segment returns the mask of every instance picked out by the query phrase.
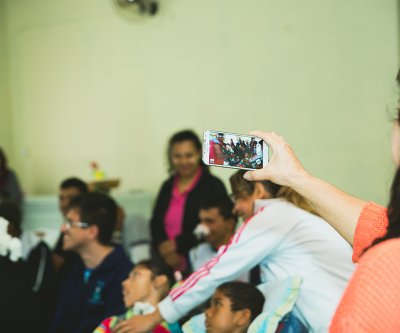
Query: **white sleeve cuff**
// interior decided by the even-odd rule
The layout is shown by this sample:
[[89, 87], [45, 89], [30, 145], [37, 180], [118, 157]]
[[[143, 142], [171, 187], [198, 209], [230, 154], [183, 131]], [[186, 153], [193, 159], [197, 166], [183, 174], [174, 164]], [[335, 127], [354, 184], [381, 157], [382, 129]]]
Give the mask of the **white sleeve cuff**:
[[185, 313], [180, 313], [176, 307], [170, 296], [168, 296], [162, 300], [158, 305], [158, 307], [162, 317], [164, 318], [164, 320], [171, 324], [176, 322], [181, 318], [183, 317]]

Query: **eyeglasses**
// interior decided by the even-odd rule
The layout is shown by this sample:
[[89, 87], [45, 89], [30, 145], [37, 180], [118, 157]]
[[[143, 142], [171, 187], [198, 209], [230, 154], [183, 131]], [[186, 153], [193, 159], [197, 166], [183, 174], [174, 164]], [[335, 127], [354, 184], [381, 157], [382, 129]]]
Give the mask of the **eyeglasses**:
[[69, 230], [74, 227], [84, 229], [89, 227], [90, 225], [87, 223], [83, 222], [79, 222], [71, 221], [70, 219], [66, 218], [65, 218], [63, 222], [64, 227], [68, 230]]

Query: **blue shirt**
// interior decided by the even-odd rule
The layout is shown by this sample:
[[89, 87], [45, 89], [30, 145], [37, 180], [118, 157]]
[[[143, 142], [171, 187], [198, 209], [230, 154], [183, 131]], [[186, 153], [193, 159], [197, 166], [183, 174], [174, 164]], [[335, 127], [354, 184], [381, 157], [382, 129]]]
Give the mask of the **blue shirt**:
[[91, 332], [106, 318], [117, 313], [122, 313], [125, 309], [123, 301], [121, 282], [127, 278], [132, 268], [132, 264], [124, 252], [121, 246], [117, 246], [103, 261], [100, 265], [88, 273], [86, 268], [80, 258], [76, 258], [65, 278], [62, 285], [58, 304], [55, 317], [51, 326], [50, 333], [86, 333]]

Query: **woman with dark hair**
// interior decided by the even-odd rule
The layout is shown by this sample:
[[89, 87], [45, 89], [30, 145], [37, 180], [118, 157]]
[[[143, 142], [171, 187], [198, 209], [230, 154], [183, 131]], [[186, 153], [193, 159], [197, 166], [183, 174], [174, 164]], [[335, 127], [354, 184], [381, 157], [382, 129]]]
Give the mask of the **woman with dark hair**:
[[[274, 133], [255, 132], [251, 134], [262, 138], [274, 151], [269, 165], [263, 169], [244, 174], [247, 180], [270, 180], [278, 184], [289, 186], [310, 201], [319, 214], [333, 226], [353, 247], [353, 261], [359, 263], [347, 287], [331, 323], [330, 332], [355, 332], [359, 333], [368, 332], [400, 332], [400, 210], [400, 103], [397, 118], [393, 123], [392, 136], [392, 157], [397, 169], [392, 185], [389, 203], [387, 209], [371, 202], [364, 201], [345, 193], [331, 185], [307, 173], [287, 143], [279, 136]], [[397, 82], [400, 86], [400, 70], [397, 75]]]
[[210, 194], [226, 194], [226, 189], [220, 180], [210, 174], [206, 166], [202, 164], [201, 158], [202, 152], [202, 145], [197, 135], [188, 129], [175, 134], [170, 138], [167, 152], [168, 156], [170, 177], [163, 184], [158, 195], [150, 223], [153, 246], [156, 253], [162, 257], [167, 264], [175, 269], [185, 271], [188, 251], [197, 244], [193, 231], [199, 221], [198, 216], [199, 205], [202, 198]]
[[0, 199], [7, 199], [11, 200], [20, 205], [22, 202], [23, 196], [16, 174], [12, 170], [8, 168], [6, 156], [4, 152], [0, 147]]

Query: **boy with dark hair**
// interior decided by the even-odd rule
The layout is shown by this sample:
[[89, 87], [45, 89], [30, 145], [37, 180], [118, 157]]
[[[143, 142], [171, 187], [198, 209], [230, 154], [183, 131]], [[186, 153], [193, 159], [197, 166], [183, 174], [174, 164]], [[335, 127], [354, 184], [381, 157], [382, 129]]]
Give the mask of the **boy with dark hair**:
[[88, 188], [86, 183], [80, 179], [75, 177], [71, 177], [73, 178], [68, 178], [62, 181], [59, 188], [59, 206], [61, 213], [65, 216], [68, 210], [69, 205], [71, 200], [77, 196], [88, 193]]
[[101, 320], [115, 313], [123, 312], [124, 304], [120, 290], [120, 286], [133, 266], [119, 245], [115, 247], [111, 244], [111, 238], [116, 222], [116, 213], [117, 207], [115, 202], [105, 194], [99, 193], [88, 193], [72, 199], [62, 228], [63, 236], [63, 249], [77, 253], [78, 257], [71, 266], [62, 285], [59, 301], [55, 317], [50, 332], [59, 333], [85, 333], [93, 331]]
[[[203, 236], [204, 241], [194, 248], [190, 250], [189, 255], [190, 264], [193, 271], [198, 269], [217, 255], [219, 250], [224, 246], [228, 244], [235, 232], [238, 218], [233, 212], [234, 204], [229, 196], [225, 195], [212, 195], [206, 197], [200, 205], [199, 216], [200, 223], [198, 229], [198, 233]], [[260, 271], [258, 265], [253, 268], [239, 277], [238, 280], [256, 285], [260, 283]]]
[[234, 234], [237, 222], [237, 218], [233, 213], [233, 203], [227, 195], [211, 195], [204, 199], [199, 208], [199, 224], [195, 231], [198, 237], [203, 238], [204, 242], [189, 251], [189, 255], [190, 263], [193, 270], [196, 270], [209, 260], [216, 255], [218, 250], [221, 246], [226, 245]]
[[206, 319], [206, 333], [242, 333], [246, 332], [251, 323], [262, 311], [265, 299], [262, 293], [255, 287], [246, 283], [236, 281], [225, 283], [218, 287], [212, 297], [209, 308], [205, 311]]
[[[154, 312], [158, 303], [166, 296], [175, 282], [173, 269], [160, 260], [145, 260], [137, 263], [128, 276], [122, 283], [122, 290], [125, 306], [127, 310], [124, 314], [117, 316], [113, 316], [106, 319], [99, 325], [93, 333], [109, 333], [114, 332], [115, 325], [119, 322], [122, 322], [136, 315], [148, 314]], [[178, 323], [171, 325], [164, 322], [151, 331], [157, 333], [167, 333], [172, 332], [174, 328], [179, 327]]]
[[226, 219], [234, 219], [236, 222], [237, 218], [236, 216], [233, 212], [233, 203], [229, 196], [225, 195], [211, 195], [204, 198], [200, 205], [200, 209], [206, 210], [209, 209], [214, 208], [218, 208], [218, 210], [221, 216], [222, 216]]

